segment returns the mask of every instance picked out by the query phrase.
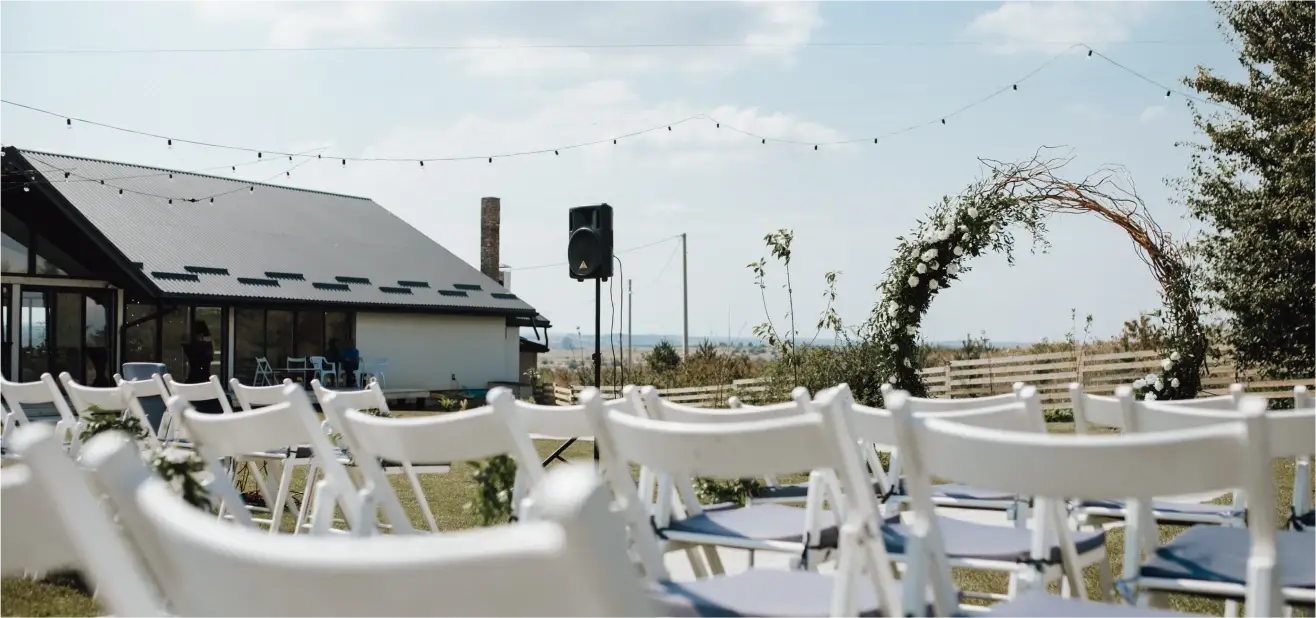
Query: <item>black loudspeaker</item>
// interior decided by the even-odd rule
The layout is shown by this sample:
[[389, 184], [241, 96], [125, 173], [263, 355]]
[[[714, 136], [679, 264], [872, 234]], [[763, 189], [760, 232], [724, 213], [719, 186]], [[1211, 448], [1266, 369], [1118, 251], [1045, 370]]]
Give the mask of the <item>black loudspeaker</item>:
[[608, 280], [613, 274], [613, 230], [612, 207], [606, 204], [601, 205], [577, 207], [569, 209], [569, 228], [570, 232], [568, 248], [569, 275], [580, 282], [589, 279]]

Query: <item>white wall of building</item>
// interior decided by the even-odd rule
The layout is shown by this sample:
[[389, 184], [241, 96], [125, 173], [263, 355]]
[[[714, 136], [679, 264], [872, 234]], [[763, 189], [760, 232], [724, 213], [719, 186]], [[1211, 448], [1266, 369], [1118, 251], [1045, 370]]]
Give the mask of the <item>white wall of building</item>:
[[519, 338], [517, 329], [507, 327], [505, 317], [495, 317], [383, 313], [358, 313], [356, 321], [356, 343], [363, 357], [384, 357], [389, 358], [385, 378], [384, 390], [442, 390], [450, 388], [453, 374], [461, 388], [486, 388], [490, 381], [519, 381]]

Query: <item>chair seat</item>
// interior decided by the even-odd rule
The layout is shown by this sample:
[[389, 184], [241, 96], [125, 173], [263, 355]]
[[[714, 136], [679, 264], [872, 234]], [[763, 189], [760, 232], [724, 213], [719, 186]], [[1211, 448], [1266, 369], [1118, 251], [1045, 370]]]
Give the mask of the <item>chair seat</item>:
[[1046, 618], [1060, 616], [1079, 618], [1172, 617], [1193, 616], [1197, 615], [1170, 611], [1136, 607], [1131, 605], [1118, 605], [1065, 598], [1053, 595], [1034, 592], [1020, 595], [1013, 599], [995, 605], [985, 614], [989, 616], [1011, 618]]
[[[771, 504], [744, 507], [737, 507], [733, 505], [721, 505], [706, 507], [703, 513], [671, 522], [662, 532], [679, 532], [720, 536], [746, 540], [797, 543], [802, 542], [805, 529], [805, 508]], [[833, 548], [837, 546], [839, 535], [833, 512], [829, 510], [819, 512], [820, 538], [809, 543], [814, 547]], [[888, 518], [887, 522], [899, 522], [899, 513]]]
[[[1153, 558], [1140, 569], [1140, 576], [1149, 578], [1180, 579], [1238, 584], [1245, 584], [1250, 544], [1249, 530], [1242, 528], [1212, 526], [1194, 526], [1157, 549]], [[1316, 545], [1310, 532], [1282, 530], [1276, 533], [1278, 579], [1282, 587], [1316, 589]]]
[[[1012, 493], [978, 488], [951, 483], [932, 486], [933, 499], [968, 501], [974, 500], [983, 501], [1010, 501], [1016, 499]], [[802, 500], [807, 497], [808, 487], [807, 482], [773, 487], [762, 487], [755, 494], [754, 498], [765, 499], [798, 499]], [[879, 493], [882, 491], [879, 484], [873, 483], [874, 491]], [[901, 490], [894, 495], [906, 496], [902, 486]]]
[[[1206, 503], [1178, 502], [1163, 500], [1153, 500], [1152, 507], [1154, 513], [1162, 516], [1185, 515], [1213, 515], [1225, 519], [1241, 518], [1244, 513], [1243, 509], [1238, 508], [1233, 505], [1226, 505]], [[1117, 500], [1081, 501], [1077, 508], [1084, 509], [1107, 509], [1113, 511], [1118, 511], [1126, 508], [1126, 502]]]
[[[947, 517], [937, 517], [947, 555], [953, 558], [969, 558], [1010, 562], [1023, 561], [1029, 559], [1033, 533], [1029, 529], [983, 524]], [[886, 551], [894, 555], [905, 554], [909, 528], [906, 524], [884, 525], [883, 532]], [[1083, 554], [1101, 547], [1105, 544], [1105, 531], [1071, 532], [1078, 553]], [[1061, 558], [1059, 546], [1053, 546], [1048, 561], [1059, 564]]]
[[[742, 616], [775, 617], [824, 617], [830, 615], [834, 581], [830, 575], [807, 571], [783, 571], [763, 569], [750, 569], [739, 574], [713, 577], [687, 582], [662, 582], [652, 585], [651, 596], [656, 602], [659, 615], [675, 617], [719, 617]], [[876, 591], [865, 581], [857, 585], [858, 597], [859, 616], [879, 616]], [[932, 615], [930, 607], [924, 615]]]

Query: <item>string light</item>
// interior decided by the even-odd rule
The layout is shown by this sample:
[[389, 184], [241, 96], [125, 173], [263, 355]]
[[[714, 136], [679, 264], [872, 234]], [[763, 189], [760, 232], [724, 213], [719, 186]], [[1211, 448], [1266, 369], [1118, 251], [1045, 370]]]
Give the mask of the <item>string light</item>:
[[23, 187], [23, 191], [26, 192], [30, 192], [30, 183], [24, 183]]
[[[728, 125], [727, 129], [757, 139], [764, 145], [771, 143], [805, 146], [836, 145], [859, 143], [872, 139], [874, 144], [880, 143], [880, 138], [893, 136], [932, 124], [947, 125], [950, 118], [982, 104], [1006, 91], [1017, 92], [1022, 83], [1075, 49], [1085, 49], [1087, 58], [1096, 57], [1144, 81], [1164, 89], [1167, 97], [1171, 97], [1176, 91], [1108, 57], [1084, 43], [1075, 43], [1019, 79], [987, 96], [945, 115], [901, 129], [863, 138], [814, 143], [760, 135]], [[404, 162], [417, 161], [422, 168], [426, 162], [445, 162], [484, 159], [491, 164], [494, 158], [524, 156], [551, 152], [560, 157], [561, 151], [609, 142], [618, 145], [620, 139], [634, 137], [664, 128], [671, 133], [676, 125], [698, 120], [708, 121], [720, 130], [723, 123], [706, 114], [699, 114], [678, 121], [665, 123], [654, 127], [593, 141], [541, 149], [473, 156], [429, 157], [410, 159], [383, 157], [340, 157], [340, 164], [345, 167], [349, 159], [356, 161]], [[172, 148], [175, 138], [89, 120], [77, 118], [79, 122], [113, 130], [166, 140], [167, 145]], [[177, 138], [184, 143], [215, 148], [256, 152], [258, 161], [263, 159], [263, 149]], [[65, 119], [66, 126], [71, 127], [73, 117], [15, 102], [0, 99], [2, 103]], [[1180, 91], [1185, 99], [1230, 110], [1227, 106]], [[301, 157], [310, 158], [309, 154], [270, 151], [275, 155], [287, 157], [291, 161]], [[316, 153], [315, 159], [323, 158], [322, 153]]]
[[70, 118], [66, 118], [66, 127], [69, 129], [73, 128], [72, 127], [72, 119]]
[[173, 142], [172, 138], [171, 138], [167, 140], [167, 148], [172, 149], [173, 146]]

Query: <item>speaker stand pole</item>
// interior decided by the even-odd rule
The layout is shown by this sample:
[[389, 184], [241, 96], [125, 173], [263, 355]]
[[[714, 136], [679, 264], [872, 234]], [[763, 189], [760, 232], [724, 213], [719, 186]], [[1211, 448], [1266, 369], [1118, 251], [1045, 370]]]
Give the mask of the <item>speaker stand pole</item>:
[[[601, 287], [602, 278], [595, 278], [595, 349], [593, 354], [594, 370], [594, 385], [596, 389], [601, 389]], [[594, 443], [593, 457], [597, 467], [599, 460], [599, 452], [596, 435]]]

